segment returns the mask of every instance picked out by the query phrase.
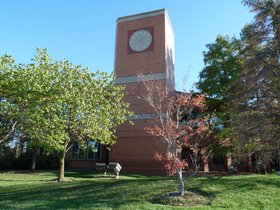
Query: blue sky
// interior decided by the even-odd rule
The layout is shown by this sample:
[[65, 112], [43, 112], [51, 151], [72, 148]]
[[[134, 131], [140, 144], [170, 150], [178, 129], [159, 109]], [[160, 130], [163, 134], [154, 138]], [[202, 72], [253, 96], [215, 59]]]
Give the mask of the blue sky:
[[36, 46], [43, 48], [47, 48], [52, 58], [58, 60], [68, 59], [75, 64], [83, 64], [84, 67], [88, 67], [93, 71], [98, 69], [103, 71], [112, 72], [114, 64], [115, 32], [116, 28], [115, 21], [119, 17], [155, 10], [165, 8], [167, 9], [175, 32], [175, 66], [176, 82], [179, 90], [180, 89], [183, 77], [187, 75], [187, 88], [190, 89], [193, 83], [198, 81], [198, 75], [204, 65], [202, 52], [206, 50], [205, 45], [214, 42], [217, 35], [239, 36], [240, 31], [244, 25], [252, 21], [253, 16], [245, 6], [238, 0], [135, 0], [105, 0], [101, 1], [95, 0], [47, 0], [49, 1], [27, 0], [23, 1], [17, 0], [12, 0], [6, 1], [2, 0], [0, 10], [0, 56], [5, 52], [13, 56], [18, 63], [30, 63], [36, 52]]

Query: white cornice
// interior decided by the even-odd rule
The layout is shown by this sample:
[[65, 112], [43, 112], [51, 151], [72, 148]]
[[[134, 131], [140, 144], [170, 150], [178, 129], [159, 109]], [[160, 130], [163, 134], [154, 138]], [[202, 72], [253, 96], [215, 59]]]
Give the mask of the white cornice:
[[161, 10], [156, 10], [148, 12], [136, 14], [134, 15], [126, 16], [117, 18], [116, 23], [131, 21], [145, 18], [150, 17], [161, 15], [165, 15], [167, 20], [168, 20], [170, 26], [172, 31], [173, 35], [175, 35], [174, 32], [173, 27], [170, 20], [168, 13], [166, 9], [159, 9]]
[[142, 13], [137, 14], [128, 16], [120, 17], [116, 20], [117, 23], [122, 22], [130, 21], [144, 18], [156, 16], [161, 15], [166, 13], [166, 9], [161, 9], [159, 10], [158, 10]]

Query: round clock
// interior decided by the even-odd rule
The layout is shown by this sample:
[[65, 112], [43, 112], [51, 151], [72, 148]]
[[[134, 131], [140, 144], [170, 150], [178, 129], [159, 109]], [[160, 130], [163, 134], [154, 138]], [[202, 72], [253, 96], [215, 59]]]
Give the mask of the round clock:
[[134, 51], [138, 52], [143, 51], [149, 47], [151, 45], [152, 41], [152, 34], [148, 31], [143, 29], [135, 31], [130, 37], [129, 40], [129, 47]]

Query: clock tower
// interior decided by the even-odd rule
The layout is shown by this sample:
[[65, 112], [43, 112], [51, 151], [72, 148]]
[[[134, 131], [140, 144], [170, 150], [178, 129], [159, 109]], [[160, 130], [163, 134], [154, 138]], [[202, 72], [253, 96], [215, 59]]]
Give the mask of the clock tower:
[[109, 158], [111, 162], [119, 162], [124, 171], [131, 172], [151, 174], [164, 174], [163, 166], [157, 161], [152, 159], [156, 151], [164, 152], [165, 148], [162, 142], [144, 131], [144, 128], [157, 120], [153, 116], [153, 112], [147, 103], [139, 99], [139, 91], [143, 91], [144, 88], [138, 78], [139, 73], [153, 80], [164, 80], [174, 91], [174, 34], [170, 20], [166, 10], [164, 9], [154, 11], [123, 17], [118, 18], [116, 22], [116, 35], [115, 58], [114, 72], [116, 77], [115, 83], [121, 85], [125, 85], [127, 94], [124, 99], [130, 103], [130, 108], [137, 116], [133, 119], [134, 125], [126, 123], [118, 127], [116, 135], [117, 137], [117, 143], [111, 149]]

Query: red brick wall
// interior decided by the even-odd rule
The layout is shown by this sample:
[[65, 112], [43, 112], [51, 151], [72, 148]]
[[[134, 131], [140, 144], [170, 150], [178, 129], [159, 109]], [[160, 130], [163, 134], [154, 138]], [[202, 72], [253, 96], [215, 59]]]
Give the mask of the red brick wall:
[[[166, 60], [165, 37], [165, 14], [160, 15], [146, 18], [123, 22], [119, 22], [117, 25], [115, 61], [115, 73], [117, 77], [137, 76], [140, 73], [144, 74], [157, 73], [166, 73]], [[117, 142], [112, 148], [110, 152], [110, 161], [119, 162], [122, 166], [124, 171], [130, 172], [159, 175], [166, 174], [160, 162], [152, 159], [156, 151], [165, 152], [165, 146], [161, 140], [155, 138], [144, 131], [145, 127], [154, 125], [156, 120], [134, 120], [135, 125], [131, 125], [126, 123], [118, 127], [116, 135], [118, 137]], [[130, 33], [138, 29], [147, 28], [152, 29], [153, 37], [152, 49], [143, 52], [135, 53], [128, 51], [128, 42]], [[145, 88], [139, 83], [128, 83], [125, 90], [128, 94], [125, 98], [131, 105], [130, 109], [136, 114], [150, 114], [154, 113], [150, 106], [144, 101], [139, 99], [139, 94], [144, 92]]]
[[[115, 74], [118, 76], [127, 76], [136, 75], [139, 73], [147, 74], [152, 72], [157, 73], [165, 72], [165, 35], [164, 31], [165, 23], [165, 15], [164, 14], [160, 15], [131, 21], [123, 22], [119, 22], [117, 25], [116, 37], [115, 66]], [[129, 31], [137, 29], [145, 28], [147, 27], [153, 27], [153, 32], [154, 36], [153, 39], [153, 50], [151, 51], [140, 53], [128, 53], [127, 49], [129, 36]]]

